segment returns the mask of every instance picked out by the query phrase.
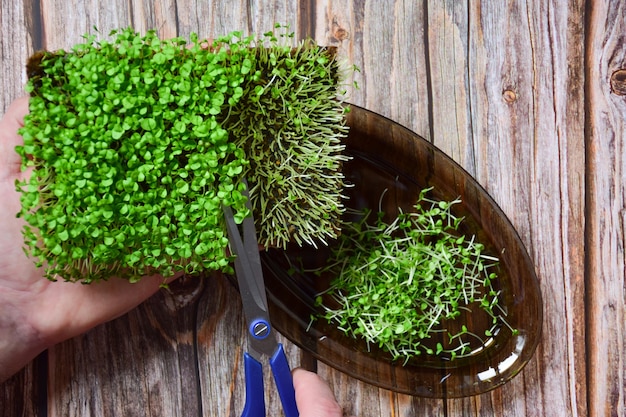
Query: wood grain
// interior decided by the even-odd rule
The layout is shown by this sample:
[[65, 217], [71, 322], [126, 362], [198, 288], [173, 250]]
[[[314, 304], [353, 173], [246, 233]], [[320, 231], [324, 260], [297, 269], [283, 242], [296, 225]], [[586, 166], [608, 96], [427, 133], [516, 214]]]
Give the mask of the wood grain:
[[30, 363], [20, 372], [2, 384], [0, 384], [0, 415], [5, 416], [16, 416], [43, 417], [47, 415], [47, 396], [46, 392], [47, 382], [47, 354], [43, 354]]
[[26, 82], [25, 62], [34, 50], [41, 48], [41, 33], [36, 29], [38, 16], [37, 9], [32, 3], [1, 1], [0, 6], [0, 57], [3, 57], [0, 61], [0, 87], [3, 91], [0, 95], [0, 110], [3, 114], [14, 99], [24, 94], [23, 86]]
[[[544, 299], [543, 339], [530, 363], [513, 381], [489, 393], [469, 398], [436, 400], [400, 395], [361, 382], [320, 363], [317, 371], [329, 382], [349, 416], [626, 416], [626, 316], [624, 250], [626, 230], [626, 97], [610, 84], [613, 73], [626, 67], [626, 7], [623, 2], [590, 0], [510, 0], [506, 2], [407, 0], [282, 0], [273, 2], [257, 0], [137, 0], [102, 2], [91, 0], [0, 0], [0, 109], [3, 113], [13, 99], [23, 94], [25, 59], [39, 48], [68, 48], [95, 26], [104, 36], [112, 29], [131, 25], [141, 32], [154, 27], [162, 37], [198, 35], [211, 38], [237, 29], [249, 33], [269, 31], [275, 22], [287, 23], [300, 38], [310, 36], [320, 43], [338, 46], [342, 58], [361, 69], [349, 78], [360, 86], [349, 90], [351, 102], [387, 116], [432, 141], [476, 177], [512, 220], [536, 265]], [[188, 277], [159, 294], [125, 316], [56, 346], [0, 387], [0, 416], [201, 416], [238, 416], [244, 404], [241, 356], [246, 346], [238, 293], [223, 276]], [[284, 339], [292, 367], [312, 360]], [[270, 379], [266, 380], [269, 415], [281, 415]]]
[[[583, 302], [584, 292], [584, 254], [580, 244], [584, 235], [584, 184], [583, 119], [571, 117], [582, 112], [583, 96], [581, 90], [571, 91], [567, 83], [575, 73], [581, 80], [583, 55], [582, 43], [582, 4], [529, 4], [509, 2], [506, 7], [492, 2], [465, 8], [451, 1], [438, 8], [429, 3], [429, 26], [442, 33], [429, 37], [433, 101], [435, 144], [454, 157], [481, 182], [507, 214], [517, 229], [535, 262], [538, 275], [543, 285], [544, 307], [544, 334], [535, 359], [510, 386], [481, 400], [481, 408], [491, 401], [494, 415], [512, 413], [509, 407], [524, 415], [585, 415]], [[451, 416], [461, 411], [467, 405], [451, 402]], [[568, 206], [563, 206], [564, 196]]]
[[[584, 120], [575, 116], [583, 113], [583, 91], [570, 86], [572, 75], [581, 82], [583, 69], [582, 26], [584, 21], [582, 4], [539, 6], [510, 1], [505, 8], [500, 3], [426, 2], [423, 7], [412, 7], [413, 14], [389, 13], [390, 9], [407, 11], [407, 2], [354, 2], [343, 10], [333, 1], [326, 32], [338, 22], [363, 22], [356, 28], [368, 28], [368, 34], [354, 34], [363, 49], [346, 49], [350, 60], [360, 66], [363, 79], [354, 97], [356, 103], [399, 121], [427, 137], [477, 177], [511, 218], [538, 265], [539, 279], [549, 279], [543, 286], [547, 312], [543, 343], [538, 350], [544, 359], [532, 361], [520, 377], [499, 392], [469, 400], [448, 400], [447, 414], [456, 415], [471, 409], [481, 410], [480, 415], [515, 415], [510, 406], [522, 415], [584, 415], [585, 411], [583, 298], [584, 294], [584, 254], [579, 244], [583, 239], [584, 201]], [[418, 56], [413, 60], [425, 75], [405, 71], [400, 62], [391, 59], [392, 50], [404, 50], [403, 56]], [[401, 83], [389, 74], [400, 74], [427, 87], [424, 94], [417, 88]], [[391, 96], [394, 102], [403, 105], [392, 110], [389, 105]], [[572, 319], [563, 330], [563, 317]], [[420, 97], [427, 97], [426, 105], [420, 105]], [[567, 198], [567, 207], [561, 206], [564, 194]], [[552, 252], [546, 253], [547, 241]]]
[[185, 278], [174, 286], [172, 292], [163, 291], [125, 317], [102, 326], [82, 336], [58, 345], [49, 351], [50, 370], [48, 403], [50, 416], [121, 415], [142, 415], [140, 410], [147, 410], [154, 415], [193, 415], [199, 402], [197, 384], [197, 367], [193, 334], [195, 326], [194, 314], [198, 307], [200, 295], [205, 288], [204, 284], [215, 285], [217, 280], [202, 280], [197, 278]]
[[626, 68], [626, 8], [623, 3], [592, 1], [589, 8], [586, 70], [588, 107], [586, 115], [588, 132], [587, 143], [588, 166], [587, 229], [587, 283], [588, 305], [587, 316], [589, 376], [589, 416], [626, 416], [626, 411], [626, 296], [626, 272], [624, 250], [626, 235], [626, 152], [624, 145], [626, 137], [626, 98], [610, 88], [610, 82], [613, 72]]

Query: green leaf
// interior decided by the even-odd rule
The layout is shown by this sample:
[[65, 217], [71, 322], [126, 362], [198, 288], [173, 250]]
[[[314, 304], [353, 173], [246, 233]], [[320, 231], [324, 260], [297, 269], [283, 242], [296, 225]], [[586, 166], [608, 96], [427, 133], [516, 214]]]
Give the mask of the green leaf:
[[63, 241], [67, 241], [69, 238], [69, 232], [65, 229], [57, 233], [58, 238]]
[[204, 243], [199, 243], [195, 248], [194, 250], [195, 254], [201, 256], [207, 253], [209, 250], [208, 246]]
[[151, 131], [156, 128], [157, 124], [155, 120], [151, 118], [146, 118], [141, 120], [141, 128], [147, 131]]
[[117, 125], [112, 128], [111, 133], [112, 138], [116, 140], [120, 139], [124, 134], [125, 132], [123, 128], [121, 126]]
[[50, 252], [54, 255], [57, 256], [61, 255], [63, 253], [63, 249], [61, 245], [60, 244], [56, 244], [51, 250]]
[[158, 65], [161, 65], [165, 63], [167, 59], [167, 58], [165, 54], [161, 52], [158, 52], [153, 56], [152, 61]]

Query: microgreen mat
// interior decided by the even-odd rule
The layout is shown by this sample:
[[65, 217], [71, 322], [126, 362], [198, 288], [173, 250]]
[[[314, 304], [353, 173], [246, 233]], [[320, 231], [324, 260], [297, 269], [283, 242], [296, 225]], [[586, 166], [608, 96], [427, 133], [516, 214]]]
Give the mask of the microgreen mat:
[[[426, 196], [428, 189], [421, 193], [414, 211], [400, 214], [391, 222], [384, 222], [382, 212], [372, 221], [370, 212], [361, 213], [361, 220], [346, 224], [326, 267], [316, 273], [327, 273], [334, 277], [328, 290], [317, 298], [317, 303], [324, 311], [323, 317], [351, 336], [360, 338], [389, 352], [395, 360], [405, 361], [419, 354], [441, 355], [451, 359], [470, 354], [472, 350], [494, 335], [503, 322], [504, 313], [499, 306], [499, 292], [494, 286], [499, 259], [484, 253], [484, 246], [471, 237], [458, 233], [462, 219], [454, 216], [451, 209], [459, 200], [449, 202], [429, 200]], [[465, 324], [456, 325], [457, 331], [451, 332], [442, 325], [452, 322], [471, 309], [483, 310], [489, 322], [482, 334], [472, 333]]]
[[[86, 282], [118, 276], [134, 281], [147, 274], [158, 272], [168, 277], [177, 271], [230, 270], [222, 205], [232, 206], [239, 221], [248, 214], [241, 188], [244, 176], [250, 180], [261, 244], [282, 244], [295, 236], [298, 241], [320, 239], [324, 234], [334, 236], [341, 210], [341, 138], [345, 133], [343, 111], [337, 98], [340, 75], [333, 53], [310, 42], [295, 49], [271, 31], [258, 38], [234, 32], [207, 45], [196, 37], [160, 40], [152, 30], [143, 36], [130, 29], [111, 32], [111, 40], [97, 40], [94, 35], [85, 36], [86, 42], [67, 51], [41, 52], [29, 64], [30, 111], [20, 132], [25, 144], [18, 148], [25, 169], [33, 169], [29, 180], [16, 184], [23, 197], [20, 215], [27, 223], [24, 229], [25, 250], [46, 272], [47, 278]], [[296, 173], [309, 184], [303, 189], [299, 181], [288, 177]], [[295, 208], [305, 193], [307, 204]], [[266, 169], [274, 165], [279, 175]]]

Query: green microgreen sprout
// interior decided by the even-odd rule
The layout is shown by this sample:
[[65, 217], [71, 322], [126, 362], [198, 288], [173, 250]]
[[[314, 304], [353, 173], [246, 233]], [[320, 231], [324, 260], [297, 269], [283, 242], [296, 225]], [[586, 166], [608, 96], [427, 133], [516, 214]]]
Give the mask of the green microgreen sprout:
[[[29, 180], [15, 184], [21, 195], [22, 208], [18, 215], [27, 222], [23, 230], [26, 253], [45, 269], [45, 277], [87, 283], [116, 276], [135, 281], [148, 274], [159, 273], [167, 277], [181, 270], [189, 274], [202, 270], [231, 270], [221, 205], [231, 206], [240, 222], [247, 214], [241, 180], [246, 177], [255, 188], [251, 193], [262, 239], [281, 245], [292, 237], [299, 241], [317, 240], [336, 231], [342, 210], [341, 201], [343, 146], [340, 140], [346, 130], [341, 104], [335, 99], [341, 75], [332, 53], [309, 42], [294, 48], [282, 45], [287, 35], [270, 32], [259, 39], [234, 32], [208, 45], [193, 33], [190, 40], [179, 38], [160, 40], [153, 30], [142, 36], [130, 28], [109, 33], [112, 40], [96, 40], [95, 35], [85, 35], [85, 42], [67, 51], [41, 52], [28, 64], [30, 111], [20, 132], [25, 143], [16, 150], [22, 156], [24, 169], [33, 169]], [[303, 211], [296, 208], [304, 199], [307, 205]]]
[[[472, 354], [484, 347], [499, 330], [506, 315], [499, 305], [499, 291], [494, 286], [497, 276], [498, 259], [485, 253], [484, 246], [473, 237], [468, 237], [458, 232], [462, 219], [454, 215], [452, 209], [460, 200], [446, 202], [427, 198], [428, 188], [421, 192], [414, 211], [400, 214], [390, 223], [383, 221], [383, 213], [379, 213], [375, 220], [371, 221], [371, 211], [362, 212], [360, 220], [346, 224], [326, 266], [316, 273], [330, 273], [334, 277], [328, 290], [317, 297], [317, 303], [323, 310], [323, 317], [342, 331], [351, 336], [364, 339], [368, 345], [375, 345], [390, 353], [394, 359], [405, 362], [419, 354], [437, 355], [451, 359]], [[473, 309], [479, 309], [485, 312], [490, 322], [482, 335], [473, 334], [465, 324], [456, 324], [457, 331], [446, 330], [445, 324], [450, 324]]]

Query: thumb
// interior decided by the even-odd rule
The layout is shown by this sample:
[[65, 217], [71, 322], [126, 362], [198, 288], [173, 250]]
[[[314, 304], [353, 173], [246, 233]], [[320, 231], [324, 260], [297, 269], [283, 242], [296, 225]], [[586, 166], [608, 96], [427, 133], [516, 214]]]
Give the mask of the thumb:
[[342, 409], [337, 402], [333, 393], [327, 383], [315, 373], [304, 370], [300, 368], [293, 370], [293, 380], [294, 384], [296, 401], [300, 417], [343, 417]]

